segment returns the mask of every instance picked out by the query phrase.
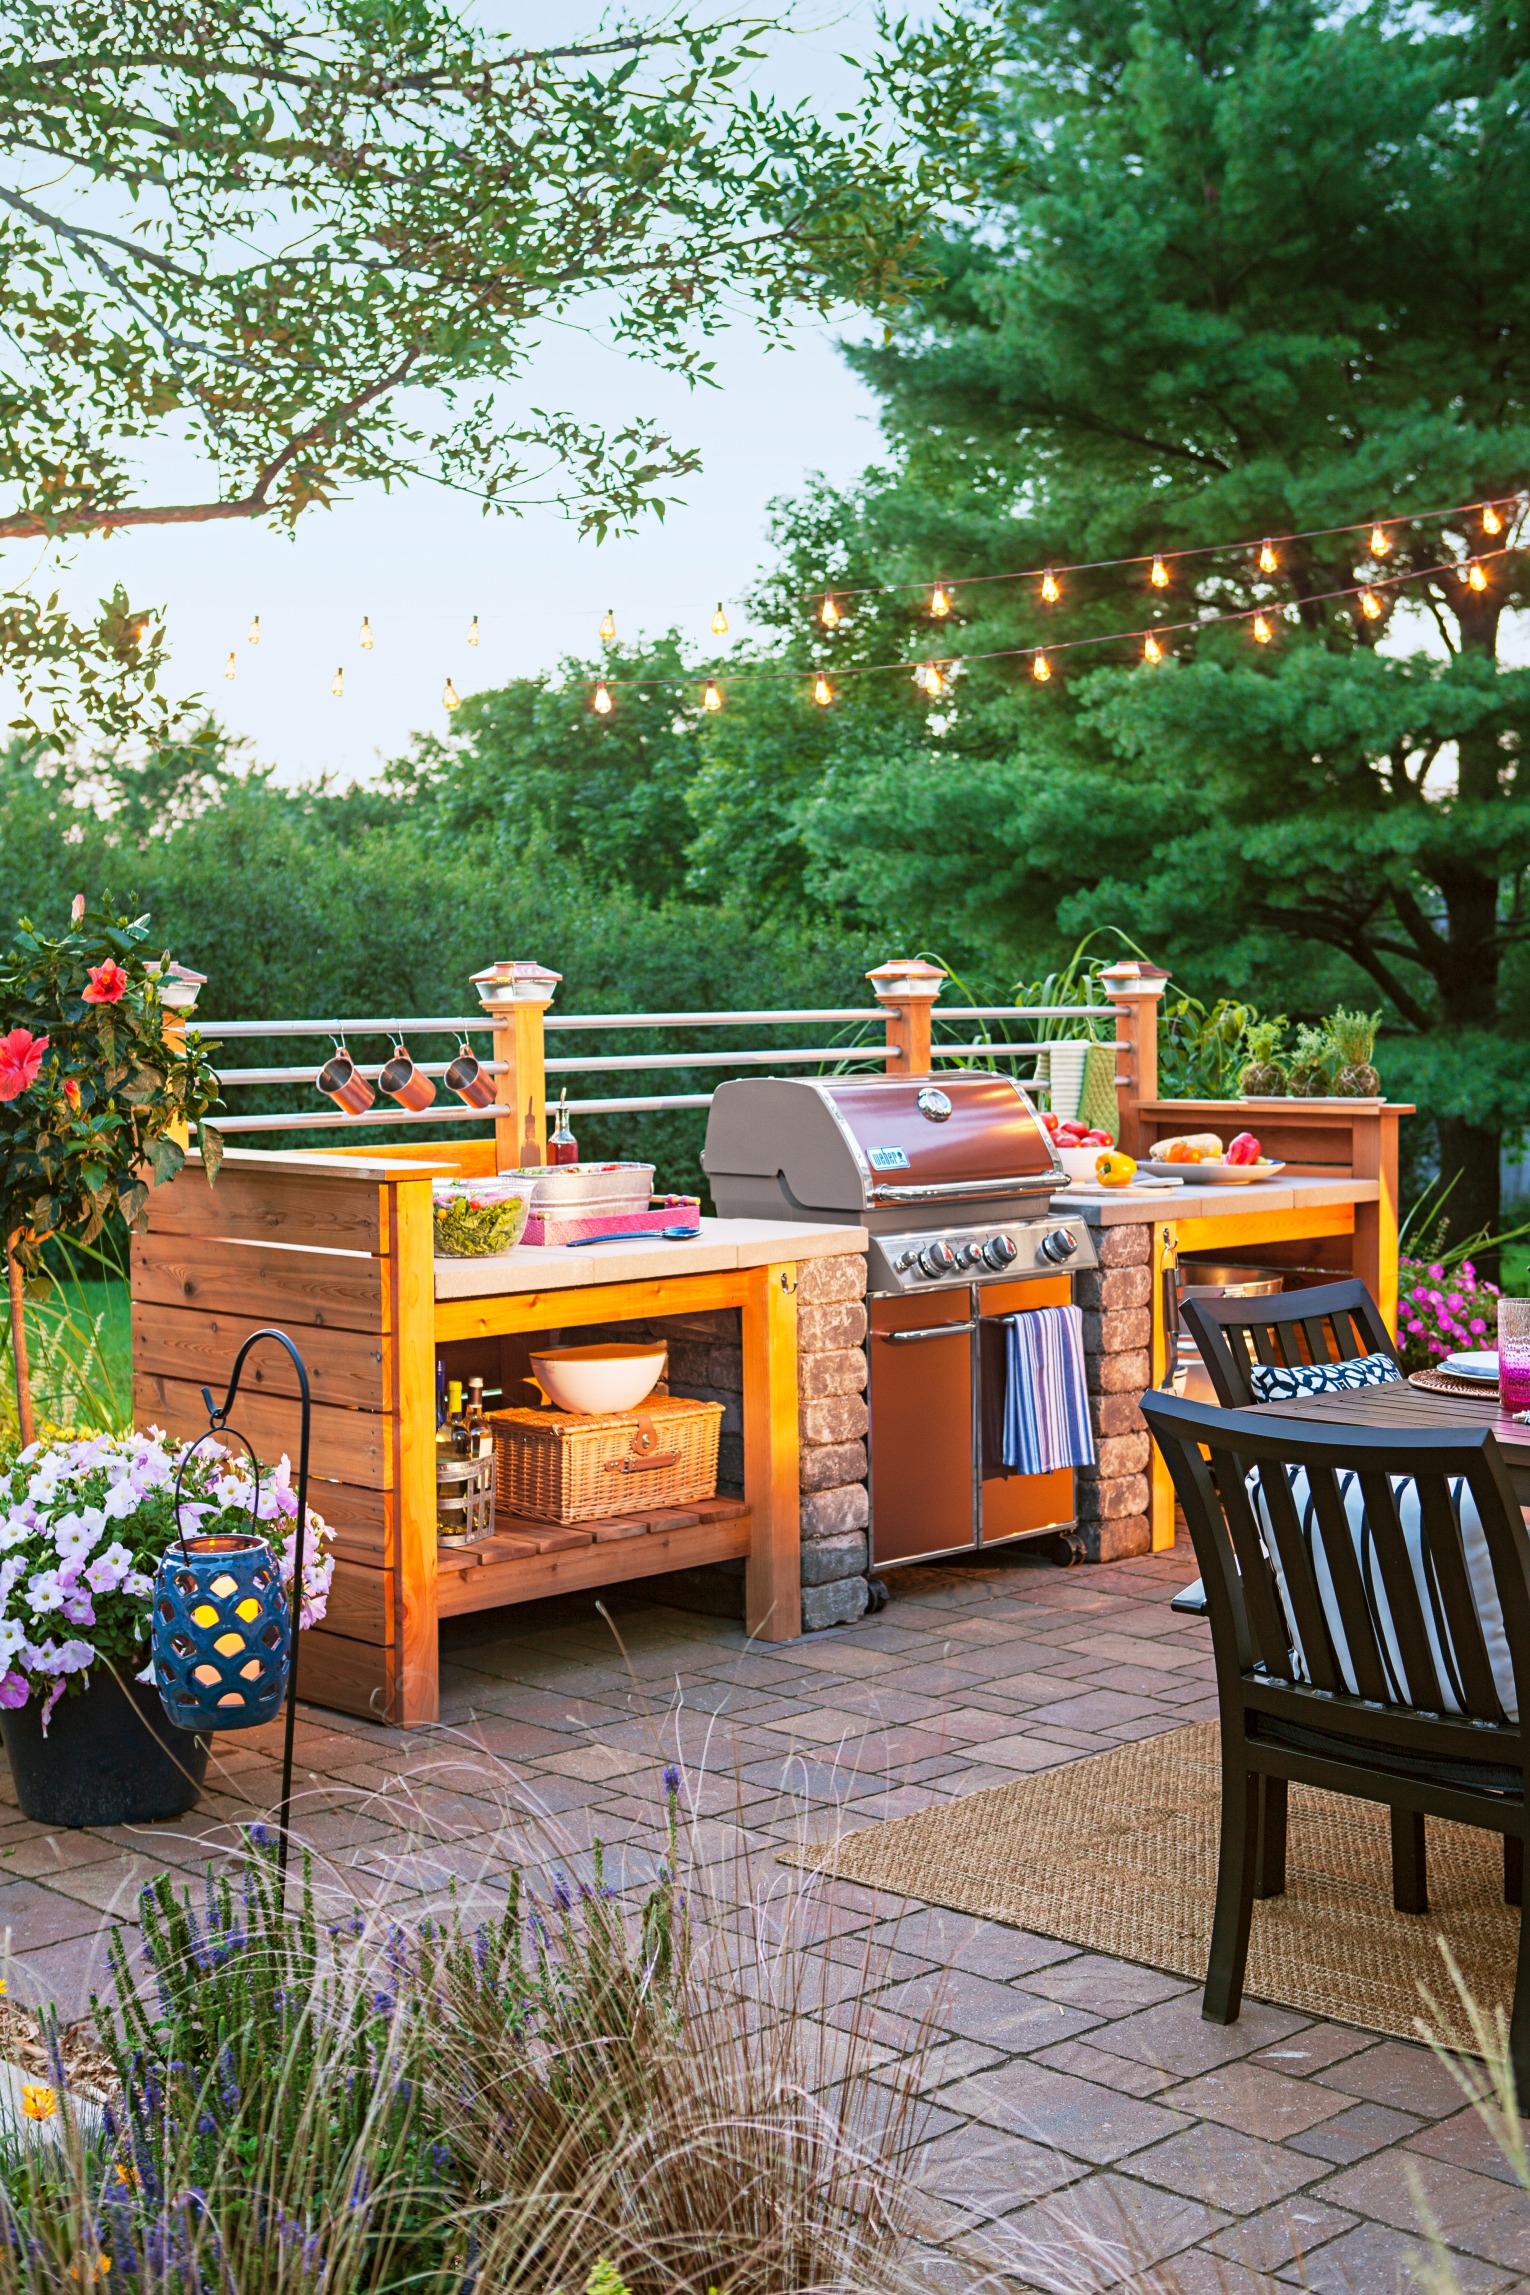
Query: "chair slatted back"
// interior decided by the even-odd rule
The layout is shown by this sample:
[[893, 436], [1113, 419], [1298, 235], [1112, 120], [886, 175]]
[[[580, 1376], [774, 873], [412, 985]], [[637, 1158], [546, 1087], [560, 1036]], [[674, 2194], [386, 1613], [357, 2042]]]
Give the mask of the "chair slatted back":
[[[1460, 1719], [1518, 1729], [1504, 1695], [1505, 1662], [1512, 1670], [1516, 1713], [1530, 1719], [1530, 1541], [1491, 1428], [1399, 1429], [1350, 1427], [1202, 1406], [1156, 1391], [1141, 1403], [1184, 1508], [1206, 1590], [1218, 1667], [1408, 1716]], [[1480, 1597], [1486, 1582], [1496, 1595], [1508, 1656], [1495, 1674]]]
[[1398, 1360], [1396, 1347], [1366, 1286], [1356, 1278], [1343, 1281], [1270, 1297], [1185, 1299], [1180, 1310], [1209, 1374], [1220, 1403], [1229, 1408], [1254, 1407], [1256, 1402], [1248, 1373], [1252, 1362], [1283, 1369], [1348, 1360], [1383, 1351]]

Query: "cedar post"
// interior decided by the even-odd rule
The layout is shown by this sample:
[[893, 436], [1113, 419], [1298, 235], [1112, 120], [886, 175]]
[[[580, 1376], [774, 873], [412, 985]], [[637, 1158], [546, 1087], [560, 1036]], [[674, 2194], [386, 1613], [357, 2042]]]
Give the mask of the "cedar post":
[[1123, 960], [1102, 969], [1099, 978], [1116, 1010], [1117, 1086], [1121, 1150], [1134, 1157], [1140, 1153], [1139, 1103], [1158, 1098], [1157, 1007], [1168, 981], [1166, 970], [1134, 960]]
[[1398, 1252], [1398, 1154], [1400, 1117], [1415, 1112], [1410, 1104], [1384, 1104], [1378, 1109], [1356, 1110], [1351, 1129], [1351, 1167], [1354, 1177], [1378, 1181], [1379, 1195], [1377, 1202], [1355, 1205], [1351, 1272], [1367, 1284], [1388, 1328], [1395, 1334], [1399, 1285]]
[[931, 1067], [931, 1014], [946, 975], [943, 967], [917, 960], [889, 960], [867, 974], [885, 1014], [886, 1042], [886, 1069], [905, 1076], [929, 1074]]
[[546, 1158], [546, 1093], [544, 1016], [562, 976], [531, 960], [502, 960], [471, 978], [483, 1007], [493, 1018], [495, 1059], [501, 1069], [496, 1078], [495, 1168], [501, 1172], [541, 1165]]

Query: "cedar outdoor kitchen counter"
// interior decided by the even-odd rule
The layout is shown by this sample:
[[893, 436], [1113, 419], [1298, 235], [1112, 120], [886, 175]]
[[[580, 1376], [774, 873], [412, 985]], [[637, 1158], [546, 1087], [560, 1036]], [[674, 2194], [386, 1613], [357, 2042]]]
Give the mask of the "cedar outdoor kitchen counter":
[[1052, 1199], [1052, 1211], [1080, 1216], [1093, 1225], [1107, 1227], [1125, 1223], [1164, 1220], [1177, 1226], [1188, 1220], [1237, 1220], [1378, 1202], [1381, 1191], [1378, 1180], [1283, 1175], [1268, 1182], [1195, 1185], [1189, 1181], [1177, 1188], [1123, 1189], [1108, 1197], [1070, 1189], [1061, 1191]]
[[579, 1246], [520, 1246], [489, 1259], [436, 1258], [434, 1285], [437, 1302], [665, 1279], [676, 1279], [867, 1251], [868, 1231], [856, 1224], [821, 1226], [748, 1218], [703, 1218], [697, 1241], [668, 1241], [657, 1237]]

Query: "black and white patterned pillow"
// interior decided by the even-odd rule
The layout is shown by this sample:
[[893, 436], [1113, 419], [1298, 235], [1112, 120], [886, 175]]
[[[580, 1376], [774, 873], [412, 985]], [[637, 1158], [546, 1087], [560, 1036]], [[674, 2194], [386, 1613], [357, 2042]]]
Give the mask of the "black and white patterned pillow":
[[1250, 1382], [1256, 1402], [1289, 1401], [1303, 1396], [1346, 1391], [1397, 1381], [1403, 1376], [1392, 1356], [1379, 1351], [1357, 1358], [1320, 1365], [1283, 1366], [1260, 1364], [1250, 1366]]

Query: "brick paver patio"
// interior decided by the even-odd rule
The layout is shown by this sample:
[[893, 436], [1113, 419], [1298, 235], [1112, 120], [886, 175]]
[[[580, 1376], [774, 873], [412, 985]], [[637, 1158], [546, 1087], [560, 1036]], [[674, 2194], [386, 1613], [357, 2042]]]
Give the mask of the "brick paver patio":
[[[1038, 1559], [901, 1572], [882, 1615], [786, 1646], [746, 1647], [737, 1627], [645, 1603], [638, 1588], [608, 1598], [609, 1621], [588, 1596], [457, 1621], [445, 1630], [442, 1730], [406, 1735], [311, 1711], [300, 1732], [302, 1824], [334, 1883], [416, 1912], [458, 1882], [494, 1890], [503, 1871], [505, 1811], [526, 1800], [551, 1814], [574, 1855], [598, 1832], [630, 1884], [652, 1872], [663, 1761], [684, 1762], [695, 1846], [725, 1906], [751, 1885], [737, 1852], [754, 1852], [753, 1885], [796, 1893], [774, 1858], [780, 1844], [879, 1820], [1214, 1714], [1207, 1629], [1170, 1613], [1169, 1594], [1191, 1567], [1178, 1555], [1063, 1573]], [[1202, 2022], [1196, 1989], [1175, 1978], [974, 1918], [838, 1884], [814, 1884], [805, 1909], [820, 1938], [810, 1996], [829, 2037], [867, 2015], [884, 2075], [916, 2061], [929, 2115], [917, 2171], [932, 2208], [925, 2271], [932, 2290], [994, 2285], [1235, 2295], [1305, 2285], [1320, 2295], [1385, 2295], [1417, 2284], [1419, 2190], [1449, 2244], [1465, 2295], [1530, 2287], [1530, 2208], [1445, 2071], [1423, 2049], [1253, 2002], [1232, 2029]], [[102, 1913], [130, 1913], [141, 1878], [168, 1865], [193, 1873], [269, 1790], [275, 1730], [220, 1740], [220, 1768], [202, 1811], [180, 1825], [139, 1832], [47, 1835], [7, 1805], [0, 1820], [0, 1925], [10, 1928], [14, 1993], [78, 2011], [102, 1967]]]

